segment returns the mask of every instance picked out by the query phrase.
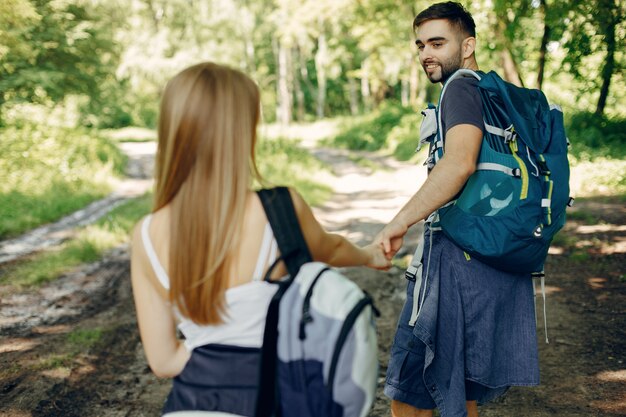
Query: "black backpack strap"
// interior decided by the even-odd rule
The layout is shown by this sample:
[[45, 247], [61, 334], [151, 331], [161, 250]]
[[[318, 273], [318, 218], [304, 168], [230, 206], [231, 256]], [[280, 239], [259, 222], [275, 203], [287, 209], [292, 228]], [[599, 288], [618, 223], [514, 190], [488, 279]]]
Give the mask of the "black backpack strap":
[[257, 192], [261, 201], [277, 242], [281, 255], [268, 271], [267, 277], [276, 264], [281, 260], [285, 263], [290, 276], [289, 280], [279, 283], [279, 288], [270, 302], [268, 309], [262, 347], [260, 379], [255, 417], [272, 417], [281, 415], [276, 384], [277, 348], [279, 309], [281, 298], [297, 274], [303, 264], [312, 260], [311, 256], [303, 236], [288, 188], [284, 187], [278, 187], [273, 189], [264, 189]]
[[285, 263], [288, 271], [292, 279], [296, 276], [301, 266], [305, 263], [313, 261], [301, 230], [296, 212], [288, 188], [284, 187], [277, 187], [272, 189], [262, 189], [257, 192], [261, 201], [281, 253], [281, 258]]

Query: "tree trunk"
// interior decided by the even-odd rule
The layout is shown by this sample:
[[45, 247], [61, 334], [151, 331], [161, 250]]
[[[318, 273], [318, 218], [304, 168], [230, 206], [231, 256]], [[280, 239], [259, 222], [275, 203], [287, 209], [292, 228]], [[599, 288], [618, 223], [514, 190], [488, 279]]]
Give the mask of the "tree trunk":
[[300, 76], [301, 80], [305, 85], [309, 92], [312, 97], [317, 97], [317, 90], [311, 81], [309, 75], [306, 60], [302, 53], [298, 53]]
[[523, 87], [524, 85], [520, 75], [519, 68], [515, 60], [511, 50], [511, 46], [505, 34], [507, 21], [505, 17], [501, 16], [497, 16], [497, 24], [495, 25], [496, 35], [502, 48], [501, 53], [502, 65], [505, 80], [519, 87]]
[[402, 78], [401, 83], [401, 102], [402, 106], [406, 107], [408, 106], [410, 102], [409, 97], [409, 80], [405, 78]]
[[537, 80], [536, 84], [538, 89], [541, 89], [543, 82], [545, 69], [547, 53], [547, 45], [550, 38], [550, 27], [547, 22], [547, 17], [548, 13], [546, 0], [540, 0], [541, 8], [543, 12], [544, 29], [539, 52], [538, 68], [537, 75]]
[[250, 36], [245, 35], [244, 44], [245, 49], [246, 63], [246, 69], [249, 75], [256, 75], [255, 49], [254, 44]]
[[289, 80], [288, 49], [284, 46], [282, 41], [279, 40], [277, 45], [278, 49], [278, 70], [277, 93], [277, 97], [276, 118], [278, 122], [284, 125], [288, 125], [292, 118], [291, 109], [292, 107], [290, 90], [289, 89]]
[[[604, 38], [607, 48], [607, 54], [602, 71], [602, 84], [595, 114], [600, 116], [603, 115], [609, 91], [610, 84], [613, 73], [615, 69], [615, 55], [617, 44], [615, 37], [616, 31], [615, 29], [618, 19], [614, 16], [612, 8], [611, 10], [606, 10], [604, 11], [610, 15], [604, 27]], [[614, 7], [614, 3], [611, 1], [607, 7]]]
[[316, 99], [317, 118], [321, 120], [324, 116], [327, 82], [325, 71], [328, 59], [328, 53], [326, 37], [322, 31], [318, 39], [318, 47], [315, 56], [315, 61], [317, 80], [317, 101]]
[[366, 111], [370, 111], [372, 109], [371, 94], [369, 80], [369, 64], [366, 60], [362, 63], [361, 74], [361, 95], [363, 99], [363, 103]]
[[350, 110], [352, 115], [354, 116], [358, 115], [359, 109], [358, 85], [353, 77], [349, 76], [348, 79], [349, 94], [350, 102]]
[[410, 62], [410, 85], [409, 100], [412, 105], [418, 105], [419, 85], [419, 66], [417, 57], [412, 54]]
[[3, 107], [5, 103], [4, 94], [3, 92], [0, 92], [0, 128], [5, 126], [3, 116]]
[[504, 75], [505, 80], [519, 87], [524, 87], [523, 81], [520, 76], [517, 64], [509, 49], [508, 48], [504, 48], [501, 53], [502, 63]]
[[[303, 121], [305, 117], [305, 105], [304, 101], [305, 99], [300, 78], [297, 71], [292, 64], [293, 82], [293, 87], [296, 100], [296, 117], [299, 122]], [[299, 53], [300, 55], [299, 49], [296, 47], [291, 49], [292, 56], [291, 62], [298, 61]]]

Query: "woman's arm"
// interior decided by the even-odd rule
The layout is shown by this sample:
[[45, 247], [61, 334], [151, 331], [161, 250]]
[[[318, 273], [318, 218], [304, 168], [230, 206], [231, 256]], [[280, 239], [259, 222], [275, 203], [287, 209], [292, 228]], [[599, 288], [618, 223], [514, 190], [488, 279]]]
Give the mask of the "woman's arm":
[[392, 264], [385, 258], [380, 245], [369, 245], [363, 248], [359, 248], [343, 237], [337, 234], [326, 232], [316, 219], [307, 203], [302, 198], [295, 190], [290, 189], [293, 202], [304, 237], [314, 260], [324, 262], [330, 265], [339, 267], [344, 266], [366, 266], [377, 269], [388, 269]]
[[144, 248], [141, 236], [141, 222], [136, 225], [132, 235], [131, 274], [132, 287], [141, 339], [149, 366], [157, 377], [174, 377], [182, 371], [190, 355], [176, 335], [176, 324], [172, 309], [167, 300], [167, 292], [160, 284], [154, 274]]

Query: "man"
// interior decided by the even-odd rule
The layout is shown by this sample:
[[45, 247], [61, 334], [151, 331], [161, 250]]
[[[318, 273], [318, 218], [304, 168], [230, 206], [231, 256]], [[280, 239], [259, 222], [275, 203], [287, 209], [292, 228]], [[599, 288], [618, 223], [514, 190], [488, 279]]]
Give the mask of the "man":
[[[408, 281], [407, 300], [401, 313], [388, 367], [385, 394], [392, 399], [391, 411], [394, 417], [432, 417], [434, 408], [438, 408], [442, 417], [478, 417], [477, 404], [489, 401], [504, 393], [511, 385], [537, 385], [539, 381], [538, 360], [532, 282], [529, 274], [514, 274], [498, 271], [470, 257], [439, 231], [435, 212], [425, 226], [421, 279]], [[429, 164], [429, 178], [377, 237], [389, 259], [399, 250], [407, 229], [455, 198], [475, 169], [484, 130], [481, 102], [475, 79], [467, 76], [453, 79], [446, 87], [446, 96], [440, 106], [445, 154], [436, 164]], [[471, 15], [457, 2], [434, 4], [416, 16], [414, 23], [420, 62], [431, 82], [444, 84], [455, 71], [462, 68], [478, 70], [474, 52], [476, 45], [475, 24]]]

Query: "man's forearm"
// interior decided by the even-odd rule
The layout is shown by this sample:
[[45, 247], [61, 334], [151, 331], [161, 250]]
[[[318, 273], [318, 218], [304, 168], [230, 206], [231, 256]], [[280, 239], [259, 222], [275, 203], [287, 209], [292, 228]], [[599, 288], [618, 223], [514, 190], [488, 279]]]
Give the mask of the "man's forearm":
[[437, 165], [433, 168], [424, 184], [413, 196], [398, 213], [395, 217], [393, 221], [398, 222], [408, 227], [427, 217], [433, 212], [440, 207], [451, 200], [462, 188], [467, 180], [474, 170], [472, 166], [465, 166], [454, 158], [450, 158], [446, 156], [439, 161]]

